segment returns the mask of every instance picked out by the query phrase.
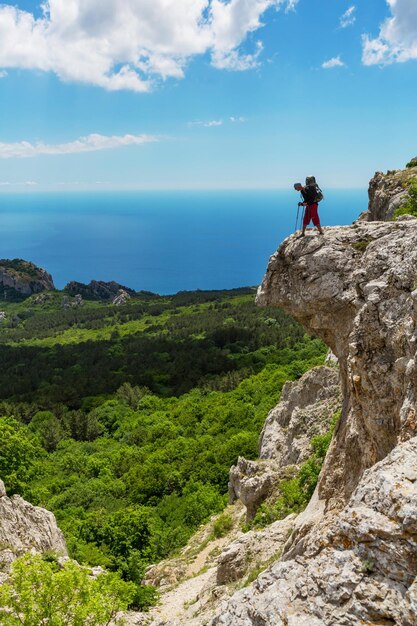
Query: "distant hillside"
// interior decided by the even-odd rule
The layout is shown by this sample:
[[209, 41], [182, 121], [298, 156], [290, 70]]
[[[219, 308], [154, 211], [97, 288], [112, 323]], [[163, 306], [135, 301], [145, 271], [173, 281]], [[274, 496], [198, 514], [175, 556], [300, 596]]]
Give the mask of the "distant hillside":
[[15, 259], [11, 260], [5, 259], [0, 259], [0, 295], [4, 300], [15, 301], [21, 300], [33, 294], [46, 290], [51, 290], [55, 289], [51, 275], [41, 268], [30, 262], [20, 259]]
[[88, 285], [77, 281], [71, 281], [65, 286], [65, 290], [71, 297], [80, 294], [85, 300], [111, 300], [122, 290], [131, 295], [145, 295], [148, 297], [157, 297], [156, 294], [149, 292], [138, 292], [114, 281], [106, 282], [102, 281], [92, 280]]

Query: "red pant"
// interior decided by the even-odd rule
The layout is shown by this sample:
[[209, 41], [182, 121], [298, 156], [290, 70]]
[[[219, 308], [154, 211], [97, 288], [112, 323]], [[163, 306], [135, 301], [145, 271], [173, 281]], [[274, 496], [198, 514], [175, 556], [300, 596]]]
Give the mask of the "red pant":
[[303, 226], [304, 228], [308, 226], [311, 220], [312, 220], [314, 226], [320, 226], [320, 220], [318, 214], [318, 205], [319, 204], [315, 203], [305, 207], [305, 210], [303, 222]]

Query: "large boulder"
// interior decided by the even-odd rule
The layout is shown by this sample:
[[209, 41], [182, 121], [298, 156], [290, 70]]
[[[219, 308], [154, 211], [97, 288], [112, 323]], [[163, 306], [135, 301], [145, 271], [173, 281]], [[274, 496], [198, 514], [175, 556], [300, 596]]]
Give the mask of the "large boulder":
[[42, 508], [34, 506], [17, 495], [7, 497], [3, 481], [0, 480], [0, 572], [7, 572], [11, 564], [16, 558], [29, 551], [42, 552], [51, 551], [61, 556], [67, 555], [67, 550], [64, 538], [56, 523], [55, 516], [50, 512]]
[[240, 580], [247, 574], [260, 569], [280, 557], [284, 546], [293, 528], [295, 514], [288, 516], [284, 519], [275, 522], [261, 530], [252, 530], [246, 533], [241, 533], [236, 540], [228, 545], [222, 552], [218, 558], [216, 575], [218, 586]]

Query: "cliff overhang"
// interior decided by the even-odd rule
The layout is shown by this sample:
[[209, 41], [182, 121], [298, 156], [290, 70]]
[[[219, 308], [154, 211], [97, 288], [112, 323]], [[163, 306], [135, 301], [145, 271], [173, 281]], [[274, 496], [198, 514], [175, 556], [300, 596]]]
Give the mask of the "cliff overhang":
[[258, 305], [277, 305], [297, 319], [307, 330], [323, 339], [339, 359], [344, 403], [342, 415], [321, 476], [318, 489], [320, 499], [325, 500], [327, 508], [341, 508], [348, 500], [364, 471], [386, 456], [401, 441], [405, 441], [417, 434], [417, 377], [416, 356], [417, 334], [417, 219], [410, 218], [391, 222], [356, 222], [351, 226], [327, 228], [323, 237], [312, 233], [300, 240], [293, 235], [286, 239], [270, 259], [267, 271], [257, 295]]

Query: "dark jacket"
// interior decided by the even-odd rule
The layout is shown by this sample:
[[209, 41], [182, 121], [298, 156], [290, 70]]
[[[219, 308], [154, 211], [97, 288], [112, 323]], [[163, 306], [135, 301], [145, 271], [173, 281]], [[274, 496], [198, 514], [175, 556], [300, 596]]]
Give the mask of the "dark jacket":
[[316, 202], [317, 193], [316, 186], [312, 185], [310, 185], [301, 190], [301, 192], [305, 202], [309, 205], [317, 203]]

